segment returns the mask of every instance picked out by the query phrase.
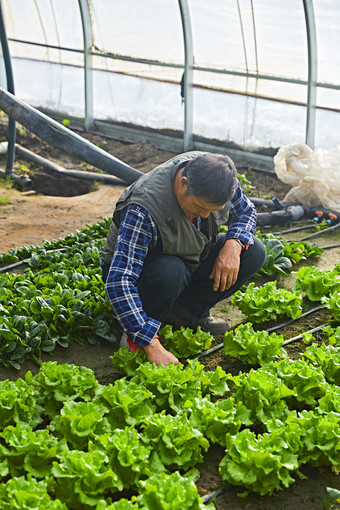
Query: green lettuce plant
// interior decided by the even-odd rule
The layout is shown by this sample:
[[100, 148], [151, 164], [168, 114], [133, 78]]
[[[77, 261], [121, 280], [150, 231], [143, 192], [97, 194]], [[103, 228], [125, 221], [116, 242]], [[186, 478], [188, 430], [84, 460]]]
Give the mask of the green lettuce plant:
[[180, 358], [187, 358], [199, 353], [210, 348], [213, 340], [214, 340], [213, 336], [208, 332], [203, 332], [199, 326], [195, 332], [190, 328], [181, 327], [180, 329], [173, 331], [172, 325], [166, 325], [160, 330], [159, 335], [165, 338], [165, 342], [164, 346], [176, 356]]
[[312, 364], [320, 367], [325, 377], [328, 382], [333, 384], [340, 385], [340, 347], [336, 347], [329, 345], [321, 344], [320, 346], [313, 344], [307, 348], [303, 354], [303, 358]]
[[270, 281], [260, 287], [256, 287], [253, 281], [246, 287], [245, 291], [239, 290], [232, 296], [231, 301], [232, 305], [237, 306], [247, 317], [252, 322], [257, 323], [272, 320], [276, 320], [279, 315], [286, 315], [294, 319], [298, 318], [302, 312], [302, 296], [296, 294], [285, 289], [277, 288], [277, 281]]
[[54, 482], [53, 487], [58, 497], [70, 508], [76, 510], [83, 510], [89, 508], [96, 507], [98, 500], [109, 494], [122, 490], [122, 484], [117, 474], [111, 469], [107, 455], [101, 451], [97, 450], [93, 452], [86, 452], [78, 450], [71, 450], [63, 453], [60, 457], [59, 461], [54, 463], [52, 467], [52, 474], [54, 478]]
[[236, 402], [242, 402], [251, 412], [250, 419], [256, 424], [264, 424], [270, 420], [288, 415], [289, 410], [285, 399], [294, 395], [294, 391], [290, 389], [280, 380], [278, 376], [271, 373], [266, 367], [256, 370], [252, 369], [247, 373], [241, 373], [231, 378], [235, 385], [233, 389]]
[[322, 298], [340, 290], [340, 280], [337, 279], [333, 271], [322, 270], [314, 266], [304, 266], [299, 269], [296, 274], [296, 281], [292, 290], [297, 293], [304, 292], [310, 301], [321, 301]]
[[43, 409], [39, 403], [40, 400], [38, 391], [20, 378], [15, 381], [5, 380], [0, 382], [0, 430], [9, 425], [14, 425], [20, 422], [24, 422], [35, 428], [38, 424], [42, 422], [42, 415]]
[[249, 491], [255, 492], [261, 495], [271, 494], [276, 490], [286, 487], [294, 483], [293, 472], [299, 467], [298, 456], [292, 452], [289, 446], [281, 436], [279, 431], [256, 436], [256, 434], [248, 429], [245, 429], [235, 435], [227, 434], [225, 455], [220, 464], [220, 472], [223, 480], [234, 485], [243, 487]]
[[209, 442], [200, 431], [192, 427], [185, 414], [167, 415], [162, 412], [144, 420], [143, 430], [141, 434], [144, 443], [151, 446], [157, 453], [160, 460], [168, 470], [186, 470], [191, 468], [203, 460], [202, 449], [207, 450], [209, 446]]
[[93, 403], [98, 405], [101, 408], [105, 409], [105, 417], [112, 429], [119, 428], [123, 428], [127, 425], [137, 426], [146, 418], [150, 417], [156, 411], [156, 406], [154, 402], [155, 398], [152, 392], [147, 389], [144, 385], [138, 384], [131, 380], [129, 381], [125, 377], [116, 380], [114, 384], [102, 385], [98, 387]]
[[39, 481], [34, 478], [26, 478], [23, 476], [10, 478], [6, 483], [0, 485], [0, 492], [1, 510], [68, 510], [66, 504], [57, 499], [52, 499], [48, 492], [48, 484], [46, 480], [41, 480]]
[[98, 385], [98, 383], [92, 370], [84, 366], [79, 366], [72, 364], [65, 363], [61, 364], [55, 361], [43, 362], [37, 374], [33, 375], [31, 371], [28, 371], [25, 376], [25, 380], [30, 388], [35, 387], [39, 397], [39, 401], [44, 403], [44, 413], [53, 419], [53, 416], [59, 412], [65, 402], [79, 400], [87, 402], [93, 398]]
[[188, 412], [189, 421], [195, 429], [197, 429], [208, 439], [212, 442], [225, 446], [226, 433], [236, 434], [243, 425], [248, 426], [254, 424], [250, 418], [251, 411], [244, 406], [242, 402], [236, 402], [233, 396], [226, 399], [220, 399], [215, 402], [211, 400], [210, 395], [204, 398], [196, 398], [186, 403], [186, 412]]
[[283, 347], [282, 349], [283, 336], [272, 333], [270, 334], [265, 331], [254, 331], [252, 324], [248, 322], [240, 325], [232, 331], [226, 332], [223, 343], [223, 353], [231, 357], [238, 357], [243, 361], [252, 365], [264, 365], [270, 361], [289, 356]]
[[66, 440], [60, 440], [52, 435], [47, 428], [43, 429], [34, 430], [24, 422], [20, 422], [14, 426], [10, 425], [4, 428], [0, 435], [1, 440], [0, 451], [1, 455], [6, 461], [7, 469], [7, 473], [3, 472], [2, 476], [6, 476], [9, 472], [13, 476], [20, 476], [25, 474], [29, 474], [38, 479], [45, 478], [51, 475], [52, 462], [57, 460], [57, 456], [67, 448]]
[[118, 475], [121, 488], [132, 488], [136, 490], [138, 481], [142, 478], [146, 479], [149, 476], [154, 472], [164, 471], [164, 467], [152, 450], [151, 446], [144, 444], [139, 433], [133, 426], [115, 430], [112, 433], [95, 436], [89, 443], [89, 452], [100, 451], [107, 455], [109, 464], [114, 472]]

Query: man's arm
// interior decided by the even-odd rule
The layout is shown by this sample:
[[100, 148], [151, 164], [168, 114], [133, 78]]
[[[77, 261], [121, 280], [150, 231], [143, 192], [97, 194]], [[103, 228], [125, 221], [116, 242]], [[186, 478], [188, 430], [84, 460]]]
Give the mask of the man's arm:
[[253, 244], [253, 235], [256, 225], [257, 213], [255, 207], [252, 203], [246, 196], [239, 185], [233, 197], [230, 210], [228, 225], [228, 230], [226, 234], [226, 240], [216, 260], [209, 279], [214, 280], [213, 289], [223, 291], [229, 288], [236, 282], [238, 275], [240, 263], [240, 257], [242, 249], [240, 242], [247, 248], [248, 244]]
[[140, 276], [149, 247], [156, 244], [158, 236], [158, 229], [147, 211], [139, 206], [132, 204], [122, 211], [121, 221], [116, 246], [105, 286], [106, 293], [116, 317], [131, 340], [139, 346], [145, 348], [148, 358], [151, 362], [168, 364], [172, 361], [178, 363], [177, 358], [165, 350], [156, 337], [161, 322], [145, 315], [137, 288], [137, 281]]

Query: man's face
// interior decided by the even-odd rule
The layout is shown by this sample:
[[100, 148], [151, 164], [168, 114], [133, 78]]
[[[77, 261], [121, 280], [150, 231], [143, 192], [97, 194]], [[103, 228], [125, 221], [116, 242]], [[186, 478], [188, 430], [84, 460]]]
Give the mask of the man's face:
[[210, 214], [219, 210], [223, 209], [224, 205], [219, 205], [208, 202], [206, 199], [192, 195], [187, 195], [185, 194], [181, 196], [180, 205], [184, 213], [188, 218], [201, 216], [200, 217], [204, 218], [208, 218]]

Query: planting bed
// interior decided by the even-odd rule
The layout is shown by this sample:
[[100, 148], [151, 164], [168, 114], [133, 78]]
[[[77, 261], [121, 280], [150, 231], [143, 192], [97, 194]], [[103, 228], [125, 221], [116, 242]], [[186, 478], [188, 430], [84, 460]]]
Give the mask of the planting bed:
[[[111, 216], [115, 202], [124, 188], [105, 185], [96, 186], [91, 190], [84, 190], [84, 183], [69, 179], [57, 185], [55, 179], [39, 176], [39, 169], [29, 162], [17, 159], [15, 164], [17, 170], [25, 166], [34, 171], [33, 188], [23, 193], [0, 182], [0, 218], [1, 252], [29, 245], [42, 246], [44, 242], [61, 239]], [[281, 510], [290, 508], [320, 510], [327, 494], [326, 487], [340, 489], [340, 480], [335, 469], [325, 464], [314, 466], [310, 463], [304, 463], [300, 469], [303, 479], [293, 472], [292, 476], [297, 479], [291, 486], [270, 495], [249, 494], [241, 499], [237, 494], [242, 488], [231, 485], [228, 491], [216, 497], [214, 503], [216, 508], [222, 510], [258, 510], [262, 509]], [[110, 358], [118, 348], [116, 344], [104, 339], [99, 340], [95, 345], [86, 342], [82, 344], [74, 342], [67, 348], [59, 345], [50, 352], [41, 352], [42, 361], [54, 361], [88, 367], [92, 370], [98, 383], [104, 385], [112, 383], [124, 375], [112, 362]], [[94, 135], [87, 137], [115, 156], [134, 167], [146, 172], [170, 157], [174, 154], [145, 144], [140, 145], [121, 143]], [[219, 473], [219, 465], [225, 454], [225, 448], [213, 443], [207, 452], [203, 452], [203, 461], [196, 465], [201, 475], [196, 482], [200, 496], [204, 496], [226, 484]], [[260, 197], [268, 196], [283, 199], [289, 188], [274, 177], [264, 173], [240, 168], [239, 172], [244, 174], [254, 187], [248, 194]], [[82, 169], [83, 164], [48, 146], [22, 129], [18, 134], [18, 140], [21, 145], [67, 168]], [[230, 376], [237, 376], [241, 370], [246, 373], [255, 369], [240, 356], [229, 356], [220, 349], [200, 359], [206, 370], [213, 371], [220, 365]], [[301, 318], [277, 331], [286, 340], [332, 320], [330, 309], [323, 308], [313, 313]], [[301, 261], [293, 267], [294, 271], [301, 267], [314, 265], [323, 271], [331, 271], [340, 260], [340, 248], [325, 250], [322, 254]], [[214, 313], [229, 319], [232, 329], [247, 321], [247, 316], [227, 299], [214, 308]], [[29, 369], [35, 376], [40, 368], [31, 360], [25, 360], [18, 368], [0, 366], [0, 381], [23, 379]], [[290, 290], [295, 283], [296, 275], [286, 276], [276, 274], [267, 276], [263, 274], [254, 280], [256, 286], [264, 285], [275, 279], [278, 287]], [[286, 350], [291, 360], [300, 360], [308, 345], [301, 339], [286, 346]], [[340, 243], [340, 234], [335, 231], [331, 236], [323, 234], [312, 240], [319, 246]], [[254, 330], [266, 329], [289, 320], [288, 316], [281, 316], [276, 319], [257, 323], [253, 320]], [[311, 231], [285, 235], [286, 239], [299, 239]], [[325, 337], [321, 332], [316, 332], [313, 341], [319, 346]], [[321, 303], [305, 300], [304, 311]], [[6, 140], [6, 125], [2, 124], [0, 140]], [[21, 275], [28, 266], [24, 265], [12, 270]], [[223, 337], [215, 337], [212, 346], [223, 343]], [[5, 158], [1, 155], [0, 168], [5, 168]], [[262, 432], [259, 424], [255, 424], [252, 430]], [[73, 190], [64, 197], [66, 187]], [[263, 227], [262, 236], [271, 230]], [[52, 196], [57, 189], [58, 196]], [[340, 451], [338, 447], [339, 462], [340, 466]]]

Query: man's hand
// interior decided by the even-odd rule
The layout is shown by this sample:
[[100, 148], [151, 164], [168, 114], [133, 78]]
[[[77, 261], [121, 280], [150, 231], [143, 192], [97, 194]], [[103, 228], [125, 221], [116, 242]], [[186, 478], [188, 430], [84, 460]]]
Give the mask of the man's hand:
[[143, 347], [144, 351], [146, 352], [149, 363], [155, 363], [157, 366], [161, 364], [168, 365], [172, 362], [176, 365], [179, 363], [179, 360], [171, 353], [164, 348], [160, 342], [157, 335], [148, 346]]
[[234, 239], [228, 239], [220, 251], [216, 260], [212, 271], [209, 278], [214, 280], [213, 287], [214, 291], [220, 290], [222, 292], [231, 287], [236, 282], [239, 270], [240, 262], [240, 256], [242, 249], [239, 243]]

